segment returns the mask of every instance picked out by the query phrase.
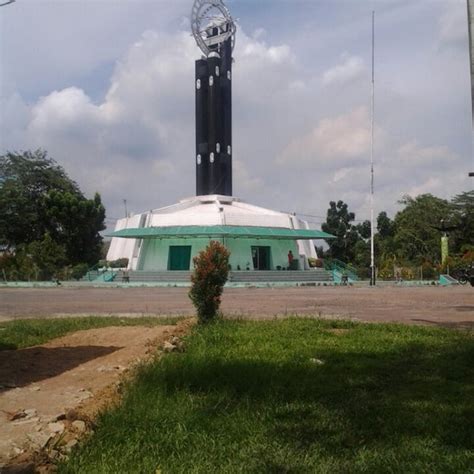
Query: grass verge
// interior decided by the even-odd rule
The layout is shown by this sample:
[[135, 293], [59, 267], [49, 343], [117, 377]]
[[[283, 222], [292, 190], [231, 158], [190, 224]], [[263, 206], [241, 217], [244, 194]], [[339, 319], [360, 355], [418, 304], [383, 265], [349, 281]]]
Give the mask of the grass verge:
[[150, 317], [132, 318], [108, 317], [72, 317], [70, 318], [46, 319], [22, 319], [0, 323], [0, 350], [15, 349], [19, 349], [43, 343], [71, 332], [81, 330], [114, 326], [151, 326], [171, 324], [175, 324], [181, 318], [154, 318]]
[[142, 368], [133, 384], [127, 387], [123, 404], [119, 408], [101, 415], [94, 435], [74, 452], [69, 462], [60, 466], [61, 473], [156, 473], [301, 473], [470, 472], [474, 467], [473, 401], [474, 397], [474, 352], [472, 334], [434, 328], [291, 319], [272, 322], [225, 321], [208, 327], [196, 328], [188, 338], [186, 352], [170, 354]]

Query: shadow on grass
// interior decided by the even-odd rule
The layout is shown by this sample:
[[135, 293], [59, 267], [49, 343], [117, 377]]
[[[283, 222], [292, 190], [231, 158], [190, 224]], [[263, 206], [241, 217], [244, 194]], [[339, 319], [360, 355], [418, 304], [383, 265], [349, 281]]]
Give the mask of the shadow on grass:
[[13, 350], [17, 349], [17, 345], [12, 343], [10, 343], [0, 342], [0, 351], [7, 350]]
[[97, 346], [79, 346], [77, 347], [59, 347], [55, 348], [35, 347], [16, 350], [4, 350], [0, 352], [0, 393], [15, 387], [20, 387], [49, 378], [56, 376], [64, 372], [72, 369], [86, 362], [109, 354], [121, 349], [121, 347], [109, 346], [111, 347]]
[[[324, 364], [317, 365], [309, 360], [286, 360], [279, 363], [268, 360], [225, 360], [213, 358], [181, 362], [179, 354], [158, 372], [145, 374], [141, 381], [156, 387], [159, 383], [168, 394], [187, 392], [202, 401], [193, 416], [193, 423], [208, 425], [208, 421], [248, 407], [249, 417], [264, 413], [268, 439], [276, 441], [292, 452], [307, 453], [316, 448], [326, 456], [338, 457], [344, 452], [349, 457], [358, 450], [374, 447], [384, 450], [396, 450], [403, 446], [413, 455], [433, 449], [441, 456], [474, 448], [474, 408], [472, 403], [474, 390], [474, 347], [472, 341], [432, 348], [416, 344], [405, 346], [402, 350], [377, 353], [319, 350], [317, 356]], [[274, 459], [274, 452], [263, 452], [259, 456], [259, 467], [266, 472], [289, 472]]]

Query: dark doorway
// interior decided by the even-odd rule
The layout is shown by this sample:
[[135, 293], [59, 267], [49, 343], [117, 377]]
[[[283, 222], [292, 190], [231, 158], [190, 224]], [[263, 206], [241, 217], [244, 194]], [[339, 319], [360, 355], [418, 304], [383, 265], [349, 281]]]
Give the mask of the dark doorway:
[[189, 270], [190, 266], [191, 246], [169, 246], [169, 253], [168, 270]]
[[270, 270], [270, 246], [252, 246], [251, 248], [252, 252], [252, 256], [253, 264], [255, 270]]

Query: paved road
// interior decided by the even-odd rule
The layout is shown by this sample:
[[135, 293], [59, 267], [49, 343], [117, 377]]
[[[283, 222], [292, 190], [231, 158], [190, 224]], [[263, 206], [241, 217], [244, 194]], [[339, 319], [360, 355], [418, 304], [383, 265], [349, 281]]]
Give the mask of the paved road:
[[[226, 315], [255, 319], [298, 314], [347, 318], [368, 321], [393, 321], [420, 324], [436, 324], [460, 327], [474, 327], [474, 287], [460, 287], [305, 287], [283, 288], [225, 289], [222, 308]], [[59, 288], [0, 288], [0, 321], [28, 317], [53, 317], [63, 315], [125, 315], [129, 316], [148, 315], [189, 315], [194, 313], [186, 288], [103, 288], [63, 287]]]

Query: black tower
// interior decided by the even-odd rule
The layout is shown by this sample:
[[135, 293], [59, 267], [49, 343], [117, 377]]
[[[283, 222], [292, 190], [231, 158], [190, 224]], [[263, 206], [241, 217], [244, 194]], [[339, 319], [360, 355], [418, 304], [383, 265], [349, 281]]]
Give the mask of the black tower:
[[[232, 196], [232, 105], [231, 92], [232, 70], [232, 38], [230, 37], [223, 42], [209, 47], [210, 51], [207, 57], [196, 61], [195, 66], [196, 114], [196, 195], [203, 195], [218, 194]], [[210, 27], [206, 32], [208, 40], [212, 43], [212, 39], [222, 33], [219, 27]]]

